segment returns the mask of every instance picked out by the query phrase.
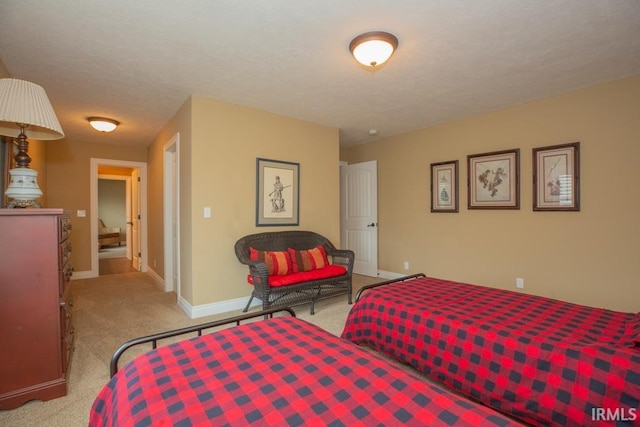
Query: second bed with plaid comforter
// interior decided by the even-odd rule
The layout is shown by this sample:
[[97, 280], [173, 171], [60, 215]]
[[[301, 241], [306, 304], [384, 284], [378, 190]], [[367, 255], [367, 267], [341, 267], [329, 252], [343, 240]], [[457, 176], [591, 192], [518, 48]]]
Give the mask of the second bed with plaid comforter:
[[368, 350], [359, 347], [295, 317], [279, 317], [245, 324], [163, 346], [139, 356], [117, 373], [101, 391], [94, 402], [90, 416], [90, 426], [157, 426], [236, 425], [321, 426], [389, 426], [420, 425], [506, 426], [519, 424], [488, 408], [460, 397], [393, 363]]
[[356, 343], [370, 346], [392, 357], [409, 364], [449, 387], [499, 410], [534, 425], [635, 425], [640, 425], [640, 314], [618, 312], [572, 304], [537, 296], [432, 278], [421, 277], [377, 287], [366, 291], [351, 309], [342, 336]]

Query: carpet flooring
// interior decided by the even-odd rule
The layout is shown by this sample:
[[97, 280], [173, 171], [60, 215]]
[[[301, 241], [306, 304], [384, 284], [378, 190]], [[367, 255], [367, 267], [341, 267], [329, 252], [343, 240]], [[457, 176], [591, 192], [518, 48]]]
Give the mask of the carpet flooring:
[[[16, 409], [0, 411], [0, 426], [25, 427], [40, 426], [63, 427], [87, 426], [92, 403], [99, 390], [109, 381], [109, 365], [111, 356], [118, 346], [129, 339], [166, 330], [175, 329], [239, 314], [241, 310], [192, 320], [177, 306], [175, 293], [165, 293], [147, 273], [134, 272], [104, 275], [97, 278], [72, 281], [72, 289], [74, 301], [73, 322], [75, 333], [74, 352], [71, 361], [67, 396], [45, 402], [31, 401]], [[318, 325], [336, 335], [340, 334], [350, 307], [346, 301], [346, 297], [342, 296], [316, 303], [316, 315], [310, 316], [308, 304], [294, 308], [299, 317]], [[354, 276], [354, 293], [365, 284], [375, 282], [379, 279], [362, 276]]]

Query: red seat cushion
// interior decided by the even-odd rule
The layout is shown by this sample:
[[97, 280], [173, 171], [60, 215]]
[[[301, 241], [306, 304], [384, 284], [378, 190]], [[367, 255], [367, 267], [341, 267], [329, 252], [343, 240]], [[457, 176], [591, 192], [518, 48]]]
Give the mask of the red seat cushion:
[[[316, 280], [339, 276], [346, 274], [347, 269], [341, 266], [331, 264], [323, 268], [304, 272], [293, 273], [286, 275], [276, 276], [278, 275], [269, 276], [269, 287], [278, 287], [290, 285], [308, 281]], [[253, 284], [251, 275], [248, 275], [248, 283]]]

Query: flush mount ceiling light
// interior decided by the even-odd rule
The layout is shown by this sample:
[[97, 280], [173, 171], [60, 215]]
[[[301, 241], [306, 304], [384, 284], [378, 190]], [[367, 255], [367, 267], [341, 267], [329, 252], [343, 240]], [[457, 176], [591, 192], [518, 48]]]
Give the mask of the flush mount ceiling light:
[[87, 119], [93, 128], [99, 131], [104, 132], [110, 132], [116, 129], [116, 127], [120, 124], [118, 121], [111, 119], [99, 117], [89, 117]]
[[398, 39], [392, 34], [385, 32], [376, 31], [362, 34], [354, 38], [349, 45], [349, 50], [357, 61], [368, 68], [375, 69], [381, 65], [389, 59], [396, 49], [398, 45]]

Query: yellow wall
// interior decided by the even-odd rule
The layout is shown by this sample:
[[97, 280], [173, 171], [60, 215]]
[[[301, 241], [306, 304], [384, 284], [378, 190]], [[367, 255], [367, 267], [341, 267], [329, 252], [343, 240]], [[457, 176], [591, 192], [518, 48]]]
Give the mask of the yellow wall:
[[[515, 290], [516, 277], [524, 278], [524, 292], [622, 311], [640, 311], [640, 199], [637, 188], [640, 181], [640, 75], [630, 78], [379, 141], [341, 150], [341, 159], [353, 163], [377, 159], [379, 187], [379, 266], [381, 270], [401, 273], [422, 272], [432, 276]], [[581, 141], [581, 212], [532, 212], [532, 148]], [[521, 149], [521, 209], [517, 211], [467, 210], [467, 155], [513, 148]], [[460, 212], [456, 214], [430, 213], [430, 163], [460, 160]], [[403, 261], [410, 261], [411, 271], [403, 270]]]
[[179, 168], [181, 173], [179, 190], [180, 196], [180, 255], [181, 259], [180, 280], [182, 285], [181, 296], [188, 301], [193, 301], [192, 282], [192, 271], [190, 267], [192, 263], [192, 243], [191, 206], [190, 202], [192, 193], [190, 172], [192, 123], [191, 118], [191, 97], [181, 107], [171, 120], [167, 123], [148, 149], [148, 179], [149, 183], [148, 202], [149, 231], [148, 235], [149, 251], [149, 262], [153, 269], [159, 277], [164, 278], [164, 197], [163, 193], [164, 183], [164, 147], [179, 133]]
[[0, 78], [10, 78], [11, 76], [11, 74], [10, 74], [2, 60], [0, 58]]
[[[238, 262], [233, 250], [234, 242], [246, 234], [287, 229], [313, 230], [328, 237], [335, 243], [339, 244], [339, 155], [338, 130], [249, 108], [228, 104], [208, 98], [192, 97], [165, 128], [149, 150], [150, 186], [161, 189], [162, 148], [176, 132], [180, 132], [180, 158], [181, 272], [182, 296], [193, 306], [224, 301], [249, 295], [251, 288], [246, 282], [247, 268]], [[300, 225], [296, 227], [255, 227], [256, 161], [257, 157], [300, 163]], [[151, 235], [162, 236], [162, 228], [157, 218], [149, 221]], [[150, 212], [161, 212], [158, 202], [150, 198]], [[212, 207], [212, 219], [203, 218], [203, 207]], [[160, 239], [150, 253], [159, 255], [162, 248]], [[184, 133], [191, 126], [190, 136]], [[187, 118], [191, 114], [190, 126]]]
[[[47, 196], [47, 207], [63, 208], [72, 212], [71, 218], [73, 227], [72, 240], [73, 249], [72, 254], [72, 260], [75, 271], [91, 271], [91, 228], [89, 212], [90, 208], [90, 158], [97, 158], [144, 162], [146, 161], [146, 148], [107, 144], [78, 142], [65, 140], [46, 141], [46, 187], [43, 186], [43, 180], [39, 179], [40, 185]], [[87, 217], [76, 217], [77, 210], [87, 210]]]

